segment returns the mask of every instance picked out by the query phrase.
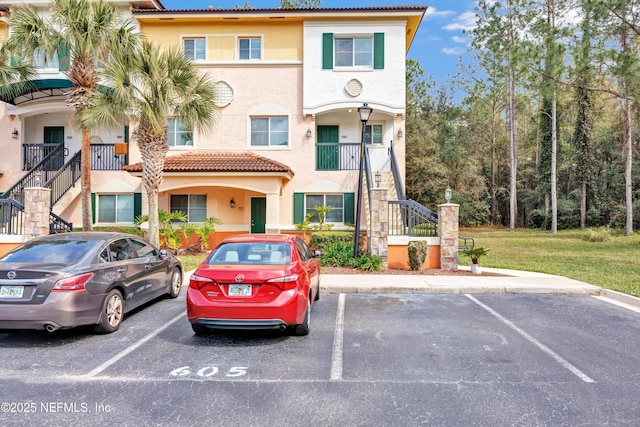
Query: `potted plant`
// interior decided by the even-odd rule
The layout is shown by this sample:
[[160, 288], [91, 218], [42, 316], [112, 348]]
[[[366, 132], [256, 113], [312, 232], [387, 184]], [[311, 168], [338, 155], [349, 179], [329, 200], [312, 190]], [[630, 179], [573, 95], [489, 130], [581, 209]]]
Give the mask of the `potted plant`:
[[487, 254], [489, 250], [481, 247], [475, 248], [467, 248], [461, 251], [463, 255], [464, 255], [470, 258], [472, 262], [471, 268], [471, 272], [475, 274], [481, 274], [481, 267], [479, 264], [479, 258]]

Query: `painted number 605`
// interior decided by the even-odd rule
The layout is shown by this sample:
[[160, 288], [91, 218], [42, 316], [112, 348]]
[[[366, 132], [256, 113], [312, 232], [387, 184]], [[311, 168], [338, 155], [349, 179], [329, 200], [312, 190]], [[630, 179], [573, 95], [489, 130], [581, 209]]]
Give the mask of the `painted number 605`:
[[[205, 366], [196, 370], [192, 370], [190, 366], [184, 366], [175, 369], [171, 371], [170, 375], [176, 377], [185, 377], [194, 375], [200, 378], [209, 378], [215, 376], [221, 372], [217, 366]], [[225, 377], [239, 377], [244, 375], [247, 373], [248, 367], [232, 367], [225, 373]]]

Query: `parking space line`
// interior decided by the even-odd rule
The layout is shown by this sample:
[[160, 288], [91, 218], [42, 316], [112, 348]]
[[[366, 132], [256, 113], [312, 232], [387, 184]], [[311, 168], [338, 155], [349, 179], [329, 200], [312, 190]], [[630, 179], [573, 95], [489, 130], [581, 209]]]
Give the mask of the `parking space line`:
[[595, 381], [565, 359], [527, 333], [523, 330], [488, 306], [484, 304], [471, 295], [465, 293], [465, 296], [487, 311], [503, 323], [505, 324], [541, 350], [549, 355], [559, 363], [583, 381], [589, 383], [594, 383]]
[[331, 367], [330, 380], [335, 381], [342, 380], [343, 358], [343, 348], [344, 326], [345, 293], [340, 293], [339, 297], [336, 318], [332, 354]]
[[100, 373], [109, 367], [153, 338], [168, 328], [174, 323], [186, 316], [186, 312], [183, 312], [176, 316], [164, 325], [149, 334], [134, 344], [128, 347], [94, 369], [88, 373], [79, 377], [83, 378], [90, 378]]

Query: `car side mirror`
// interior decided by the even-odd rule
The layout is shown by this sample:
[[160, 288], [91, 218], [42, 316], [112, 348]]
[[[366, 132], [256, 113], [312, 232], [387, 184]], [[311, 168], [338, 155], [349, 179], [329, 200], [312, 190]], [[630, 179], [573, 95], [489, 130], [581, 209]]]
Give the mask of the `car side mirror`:
[[314, 253], [314, 257], [319, 258], [323, 256], [324, 254], [325, 253], [319, 250], [315, 250]]
[[161, 249], [160, 248], [159, 253], [160, 258], [165, 258], [169, 255], [168, 254], [166, 249]]

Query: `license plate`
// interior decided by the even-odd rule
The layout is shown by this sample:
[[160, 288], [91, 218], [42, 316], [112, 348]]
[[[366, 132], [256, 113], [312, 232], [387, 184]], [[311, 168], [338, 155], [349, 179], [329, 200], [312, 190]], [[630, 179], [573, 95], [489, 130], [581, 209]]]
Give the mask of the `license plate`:
[[252, 289], [252, 285], [250, 284], [229, 284], [229, 295], [232, 296], [251, 296]]
[[23, 296], [24, 290], [24, 286], [1, 286], [0, 289], [0, 298], [8, 298], [6, 299], [15, 298], [22, 298]]

